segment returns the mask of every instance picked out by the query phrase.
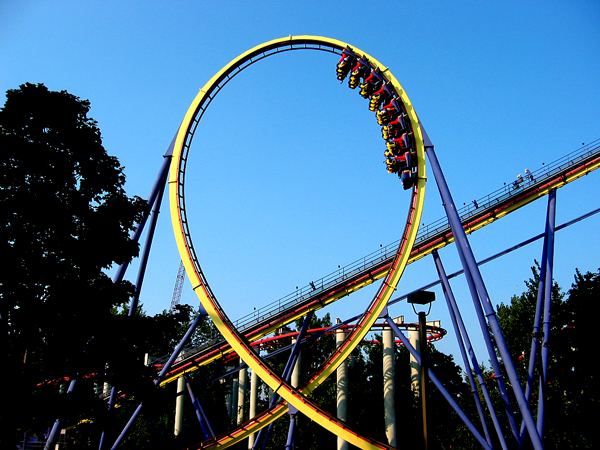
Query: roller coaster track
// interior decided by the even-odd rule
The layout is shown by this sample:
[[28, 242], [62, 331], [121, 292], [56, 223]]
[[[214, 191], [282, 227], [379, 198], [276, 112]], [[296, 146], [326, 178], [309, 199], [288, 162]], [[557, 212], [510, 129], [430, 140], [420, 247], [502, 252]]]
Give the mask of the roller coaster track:
[[[449, 225], [443, 224], [417, 241], [417, 233], [423, 207], [426, 177], [425, 170], [425, 147], [432, 149], [406, 93], [387, 67], [360, 50], [340, 41], [316, 36], [289, 37], [268, 42], [251, 49], [232, 61], [208, 81], [193, 101], [182, 122], [174, 143], [169, 179], [169, 190], [172, 223], [179, 252], [188, 277], [203, 307], [226, 342], [193, 358], [182, 361], [162, 378], [161, 385], [228, 352], [235, 352], [254, 373], [283, 400], [227, 434], [199, 444], [195, 448], [227, 447], [245, 438], [290, 411], [299, 412], [351, 444], [363, 449], [392, 448], [388, 445], [354, 432], [343, 422], [325, 411], [310, 400], [309, 394], [334, 372], [363, 340], [377, 320], [384, 312], [407, 264], [454, 241]], [[270, 310], [232, 322], [220, 305], [208, 284], [193, 246], [187, 217], [184, 191], [185, 169], [193, 138], [201, 118], [214, 97], [235, 76], [248, 66], [264, 58], [281, 52], [301, 49], [307, 49], [331, 52], [342, 56], [338, 65], [338, 79], [343, 80], [352, 66], [349, 84], [354, 90], [360, 83], [362, 97], [369, 100], [369, 109], [375, 112], [387, 147], [386, 153], [388, 172], [397, 173], [405, 190], [411, 189], [407, 220], [395, 252], [381, 256], [376, 263], [362, 269], [354, 268], [332, 283], [310, 284], [311, 294], [295, 292], [296, 297]], [[303, 386], [294, 389], [280, 376], [273, 372], [253, 348], [251, 343], [312, 311], [322, 308], [379, 279], [383, 279], [377, 292], [363, 314], [358, 319], [345, 339]], [[469, 234], [595, 169], [600, 165], [599, 157], [595, 154], [586, 158], [575, 167], [569, 167], [544, 174], [536, 171], [531, 179], [523, 180], [493, 198], [474, 205], [474, 210], [460, 218], [465, 230]], [[474, 430], [475, 437], [488, 449], [483, 437]]]
[[[273, 391], [287, 402], [286, 406], [278, 405], [276, 414], [272, 411], [253, 419], [251, 425], [237, 431], [235, 437], [227, 437], [216, 445], [227, 446], [258, 430], [292, 407], [320, 425], [352, 444], [364, 449], [391, 448], [387, 445], [353, 432], [344, 422], [331, 415], [310, 400], [307, 396], [337, 369], [363, 339], [385, 308], [394, 291], [406, 265], [415, 240], [422, 211], [425, 189], [425, 150], [422, 130], [417, 116], [404, 90], [389, 70], [375, 59], [360, 50], [340, 41], [322, 37], [308, 36], [277, 39], [258, 46], [239, 56], [222, 69], [202, 88], [185, 115], [175, 140], [169, 179], [169, 195], [171, 203], [171, 215], [175, 238], [188, 277], [202, 305], [221, 334], [236, 353]], [[306, 49], [326, 51], [342, 55], [338, 68], [338, 79], [343, 80], [346, 75], [340, 77], [340, 63], [347, 57], [347, 67], [354, 68], [350, 77], [350, 87], [356, 87], [361, 82], [361, 95], [369, 100], [369, 108], [376, 104], [373, 93], [367, 94], [369, 79], [378, 79], [379, 88], [384, 86], [386, 99], [392, 103], [395, 114], [403, 117], [403, 142], [394, 143], [409, 152], [411, 165], [400, 173], [404, 189], [411, 188], [406, 224], [395, 255], [375, 296], [344, 341], [305, 385], [297, 389], [293, 388], [278, 375], [274, 373], [252, 348], [249, 339], [235, 327], [219, 304], [203, 273], [192, 243], [185, 206], [184, 185], [186, 162], [196, 128], [208, 105], [219, 91], [231, 78], [256, 61], [277, 53], [297, 49]], [[311, 309], [302, 308], [302, 312], [291, 314], [290, 321]]]
[[[311, 310], [317, 310], [383, 277], [387, 272], [394, 257], [398, 242], [398, 240], [312, 283], [235, 321], [234, 325], [249, 341], [254, 341], [293, 321]], [[461, 221], [466, 232], [471, 233], [544, 196], [552, 189], [557, 189], [600, 167], [600, 139], [599, 139], [531, 173], [534, 180], [525, 180], [515, 190], [514, 185], [507, 185], [477, 200], [477, 207], [472, 203], [459, 210]], [[223, 338], [218, 338], [200, 348], [185, 348], [185, 356], [175, 364], [163, 383], [169, 383], [183, 373], [194, 371], [201, 366], [222, 357], [231, 351], [231, 347]], [[443, 218], [421, 228], [417, 236], [408, 263], [412, 263], [453, 242], [454, 238], [446, 218]], [[160, 363], [162, 358], [155, 362]]]

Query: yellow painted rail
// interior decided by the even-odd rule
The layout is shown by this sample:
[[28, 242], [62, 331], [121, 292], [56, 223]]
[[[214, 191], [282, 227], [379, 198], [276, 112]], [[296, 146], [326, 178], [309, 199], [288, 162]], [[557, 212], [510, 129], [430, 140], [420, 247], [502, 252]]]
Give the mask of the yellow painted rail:
[[[390, 71], [375, 59], [362, 51], [343, 42], [323, 37], [311, 36], [291, 37], [273, 40], [253, 48], [236, 58], [211, 78], [195, 98], [185, 116], [175, 141], [169, 180], [169, 192], [172, 222], [178, 248], [188, 277], [201, 303], [219, 331], [231, 347], [239, 356], [272, 390], [304, 415], [350, 443], [362, 449], [391, 448], [389, 446], [359, 435], [351, 430], [342, 422], [324, 411], [305, 396], [325, 380], [350, 354], [362, 340], [385, 307], [394, 291], [408, 261], [414, 244], [422, 212], [425, 190], [425, 156], [422, 133], [417, 116], [404, 90]], [[408, 214], [405, 226], [396, 255], [385, 274], [380, 288], [360, 320], [345, 340], [323, 365], [320, 371], [302, 388], [294, 389], [270, 369], [252, 349], [249, 340], [238, 332], [220, 306], [203, 273], [193, 247], [186, 216], [183, 183], [185, 172], [185, 164], [195, 129], [206, 107], [222, 86], [223, 82], [256, 60], [283, 51], [303, 48], [341, 52], [346, 48], [357, 54], [382, 76], [405, 108], [411, 126], [417, 159], [417, 180], [411, 191]], [[219, 446], [228, 446], [265, 425], [265, 421], [261, 423], [256, 420], [244, 430], [215, 443]]]

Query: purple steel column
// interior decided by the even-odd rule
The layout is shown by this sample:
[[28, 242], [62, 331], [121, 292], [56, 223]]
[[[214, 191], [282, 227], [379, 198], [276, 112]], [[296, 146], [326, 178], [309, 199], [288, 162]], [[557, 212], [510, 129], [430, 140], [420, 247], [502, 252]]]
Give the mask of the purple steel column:
[[[480, 295], [472, 272], [467, 264], [466, 253], [455, 232], [456, 247], [464, 270], [465, 279], [467, 283], [477, 317], [488, 354], [494, 373], [494, 379], [497, 385], [504, 407], [513, 437], [520, 448], [522, 441], [505, 382], [503, 372], [499, 363], [492, 337], [490, 333], [486, 319], [486, 314], [483, 310], [480, 299]], [[468, 245], [465, 234], [457, 214], [455, 214], [459, 227], [463, 234], [464, 240]], [[453, 216], [447, 210], [449, 224], [453, 227]], [[455, 212], [454, 204], [450, 196], [449, 204]], [[439, 164], [432, 164], [435, 176], [435, 169], [439, 168]], [[448, 208], [448, 204], [444, 198], [443, 193], [442, 198], [444, 202], [444, 206]], [[445, 186], [445, 180], [442, 173], [441, 177]], [[446, 189], [449, 195], [449, 191], [446, 185]], [[434, 161], [437, 163], [437, 157]]]
[[[524, 418], [529, 435], [535, 450], [542, 450], [543, 446], [532, 415], [522, 390], [518, 376], [496, 315], [463, 228], [445, 179], [436, 156], [433, 146], [421, 124], [423, 131], [425, 143], [425, 149], [440, 192], [444, 206], [457, 246], [462, 250], [461, 257], [465, 270], [470, 272], [474, 281], [491, 329], [504, 364], [506, 372], [511, 382], [514, 395]], [[488, 330], [482, 330], [484, 334]]]
[[[152, 208], [158, 198], [162, 199], [162, 196], [166, 183], [170, 166], [176, 136], [175, 134], [167, 151], [164, 156], [163, 162], [149, 195], [148, 202], [149, 208]], [[138, 274], [138, 282], [136, 282], [136, 292], [130, 306], [129, 316], [131, 316], [137, 307], [137, 301], [139, 298], [139, 291], [143, 277], [143, 272], [141, 268]], [[138, 242], [149, 214], [146, 213], [132, 235], [131, 240]], [[120, 265], [113, 279], [114, 283], [122, 281], [129, 265], [129, 261]], [[150, 232], [145, 246], [146, 260], [150, 249], [150, 244], [156, 223], [154, 218], [151, 232]], [[108, 409], [112, 409], [115, 391], [114, 385], [111, 389], [111, 395], [109, 400]], [[99, 450], [102, 450], [105, 439], [105, 432], [103, 431], [100, 439]], [[146, 262], [142, 263], [144, 272], [145, 270]], [[159, 204], [158, 209], [161, 209]]]
[[[544, 305], [548, 249], [548, 238], [550, 214], [550, 200], [554, 191], [553, 189], [549, 196], [549, 202], [548, 206], [542, 251], [542, 256], [540, 269], [536, 307], [533, 326], [530, 352], [525, 393], [525, 396], [528, 402], [530, 401], [534, 374], [535, 370], [535, 362], [537, 358], [541, 324]], [[524, 422], [521, 428], [522, 436], [524, 432]]]
[[[159, 171], [159, 173], [149, 194], [148, 203], [149, 208], [152, 208], [160, 190], [164, 189], [167, 178], [171, 160], [172, 149], [173, 143], [172, 143], [164, 157], [163, 163]], [[150, 214], [146, 213], [136, 228], [131, 237], [131, 240], [137, 242], [139, 239], [143, 230], [147, 219]], [[127, 262], [120, 265], [113, 279], [113, 282], [118, 282], [123, 279], [129, 263]]]
[[[287, 362], [282, 375], [282, 379], [286, 382], [289, 382], [293, 369], [297, 361], [297, 358], [301, 343], [304, 338], [310, 322], [314, 314], [314, 311], [309, 311], [309, 313], [305, 316], [303, 324]], [[254, 449], [258, 448], [261, 439], [263, 435], [264, 428], [258, 431], [258, 433], [252, 448]], [[264, 441], [261, 448], [264, 448], [273, 427], [273, 423], [271, 423], [267, 429]], [[278, 394], [274, 393], [270, 403], [270, 407], [274, 406], [279, 399], [280, 398]], [[288, 405], [289, 410], [291, 411], [292, 406]]]
[[215, 435], [205, 414], [204, 411], [197, 398], [194, 394], [192, 388], [189, 378], [184, 374], [183, 376], [186, 383], [187, 388], [199, 422], [206, 440], [210, 439], [210, 438], [215, 436]]
[[[60, 419], [57, 419], [54, 424], [44, 446], [44, 450], [49, 450], [50, 447], [55, 438], [57, 432], [60, 426]], [[71, 393], [75, 387], [76, 379], [72, 379], [70, 383], [67, 392], [67, 394]]]
[[[493, 450], [491, 446], [486, 441], [449, 393], [440, 381], [435, 375], [431, 369], [428, 369], [429, 378], [435, 385], [467, 427], [485, 450]], [[385, 319], [396, 335], [402, 342], [405, 347], [413, 356], [416, 360], [418, 364], [421, 364], [421, 358], [419, 354], [398, 327], [388, 315]]]
[[[165, 375], [170, 369], [172, 364], [179, 355], [183, 347], [189, 339], [197, 326], [202, 315], [198, 314], [184, 336], [171, 355], [169, 359], [154, 382], [157, 387]], [[113, 450], [118, 447], [128, 432], [131, 426], [135, 421], [142, 409], [142, 403], [140, 403], [123, 430], [111, 448]]]
[[294, 443], [294, 437], [296, 422], [296, 417], [298, 410], [291, 405], [288, 406], [288, 411], [290, 418], [290, 422], [288, 430], [287, 441], [285, 447], [286, 450], [291, 450], [295, 448]]
[[[489, 445], [492, 446], [490, 435], [486, 422], [483, 409], [478, 394], [478, 390], [473, 377], [472, 370], [475, 370], [481, 390], [489, 410], [492, 420], [503, 449], [507, 450], [507, 445], [501, 430], [501, 427], [496, 414], [484, 380], [482, 372], [474, 353], [472, 345], [460, 313], [456, 304], [455, 298], [438, 252], [435, 249], [432, 253], [438, 274], [442, 283], [442, 287], [461, 353], [469, 380], [475, 403], [486, 439]], [[470, 364], [467, 352], [471, 359]]]
[[537, 425], [540, 436], [543, 436], [543, 432], [545, 412], [544, 408], [545, 390], [547, 383], [547, 373], [549, 358], [548, 340], [550, 333], [550, 314], [552, 295], [553, 263], [555, 223], [556, 197], [556, 189], [553, 189], [549, 195], [547, 230], [548, 239], [546, 252], [545, 295], [544, 308], [543, 331], [542, 356], [542, 373], [540, 390], [539, 395], [538, 412]]
[[149, 228], [140, 261], [135, 287], [135, 293], [130, 303], [130, 307], [128, 315], [131, 316], [135, 315], [143, 282], [153, 238], [160, 210], [165, 186], [164, 182], [159, 189], [159, 193], [155, 201]]

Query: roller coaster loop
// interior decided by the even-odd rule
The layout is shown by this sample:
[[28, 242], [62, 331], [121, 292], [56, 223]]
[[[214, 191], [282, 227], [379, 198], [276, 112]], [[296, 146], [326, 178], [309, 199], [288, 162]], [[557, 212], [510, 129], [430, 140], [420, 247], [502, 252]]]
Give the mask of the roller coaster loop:
[[[165, 156], [165, 160], [148, 202], [153, 211], [149, 240], [153, 231], [167, 174], [172, 223], [179, 252], [188, 278], [200, 301], [202, 313], [207, 313], [226, 342], [188, 359], [175, 363], [198, 322], [198, 317], [167, 362], [161, 365], [155, 385], [163, 385], [212, 360], [218, 352], [225, 360], [237, 356], [282, 399], [226, 435], [216, 436], [205, 431], [205, 440], [193, 448], [228, 447], [257, 432], [288, 412], [300, 412], [346, 441], [362, 449], [394, 448], [359, 434], [312, 402], [307, 396], [343, 363], [357, 346], [366, 342], [365, 336], [382, 318], [418, 361], [419, 355], [387, 314], [387, 306], [404, 298], [392, 298], [406, 265], [430, 253], [434, 255], [440, 280], [429, 285], [444, 283], [444, 292], [456, 327], [461, 327], [457, 307], [452, 305], [452, 296], [447, 279], [458, 274], [445, 275], [436, 250], [452, 242], [456, 244], [494, 370], [494, 374], [516, 444], [520, 448], [525, 440], [525, 430], [535, 450], [542, 450], [541, 437], [528, 406], [531, 390], [522, 391], [475, 260], [465, 236], [548, 193], [550, 199], [545, 233], [520, 244], [514, 248], [544, 237], [543, 277], [551, 280], [553, 233], [565, 225], [554, 228], [551, 210], [556, 189], [600, 167], [597, 141], [593, 150], [577, 156], [578, 161], [532, 173], [534, 177], [491, 198], [476, 202], [474, 210], [459, 212], [454, 205], [431, 143], [405, 92], [388, 68], [366, 53], [341, 41], [315, 36], [289, 36], [254, 47], [233, 60], [208, 81], [191, 104]], [[293, 50], [313, 50], [329, 52], [341, 56], [337, 65], [337, 80], [349, 79], [349, 88], [359, 89], [381, 127], [385, 145], [386, 168], [389, 173], [397, 174], [403, 189], [410, 191], [407, 219], [400, 238], [384, 256], [378, 254], [371, 266], [353, 268], [351, 273], [333, 276], [335, 280], [326, 288], [323, 280], [318, 288], [313, 284], [299, 303], [284, 301], [272, 318], [262, 322], [255, 317], [239, 323], [232, 322], [221, 307], [207, 281], [193, 246], [186, 211], [184, 186], [187, 160], [199, 122], [213, 99], [232, 78], [251, 65], [267, 57]], [[382, 283], [363, 314], [330, 329], [308, 330], [306, 336], [300, 337], [291, 354], [297, 351], [301, 343], [341, 328], [347, 336], [316, 372], [300, 387], [292, 387], [288, 380], [289, 371], [280, 376], [271, 370], [257, 349], [293, 335], [265, 337], [281, 326], [313, 312], [379, 279]], [[425, 159], [427, 155], [445, 206], [447, 221], [426, 229], [418, 240], [417, 231], [421, 219], [425, 190]], [[482, 415], [483, 437], [456, 405], [432, 372], [429, 376], [484, 448], [492, 449], [491, 441]], [[524, 424], [518, 428], [503, 375], [508, 378]], [[508, 449], [489, 400], [488, 405], [502, 448]], [[142, 408], [141, 403], [112, 448], [116, 448]], [[433, 329], [429, 339], [439, 339], [446, 331]], [[138, 241], [144, 224], [145, 218], [131, 238]], [[59, 424], [57, 420], [46, 443], [48, 448]], [[496, 351], [501, 354], [506, 370], [500, 370]], [[547, 293], [538, 299], [538, 306], [549, 302]], [[460, 345], [469, 347], [469, 338], [464, 334]], [[116, 280], [123, 277], [125, 264], [117, 271]], [[513, 250], [509, 249], [478, 264], [485, 262]], [[497, 346], [491, 345], [490, 327]], [[145, 250], [141, 267], [145, 267], [147, 254]], [[140, 288], [143, 273], [136, 284], [136, 289]], [[115, 392], [113, 388], [109, 405], [113, 403]], [[543, 422], [543, 410], [538, 410], [538, 416]], [[547, 352], [542, 352], [542, 358], [547, 362]], [[472, 370], [476, 371], [477, 364], [474, 360]], [[71, 380], [71, 391], [76, 381]]]
[[[391, 72], [374, 58], [360, 50], [340, 41], [322, 37], [308, 36], [299, 36], [273, 40], [251, 49], [232, 61], [208, 81], [191, 104], [180, 127], [174, 146], [169, 182], [169, 194], [171, 206], [171, 216], [177, 244], [187, 275], [201, 303], [219, 331], [244, 362], [272, 389], [290, 405], [314, 421], [350, 443], [364, 449], [385, 448], [389, 446], [359, 435], [348, 428], [346, 424], [324, 411], [305, 396], [325, 380], [350, 354], [362, 340], [382, 311], [393, 293], [408, 260], [420, 221], [425, 190], [425, 157], [422, 133], [417, 116], [405, 92]], [[401, 113], [407, 122], [410, 139], [388, 145], [389, 152], [398, 153], [395, 148], [408, 145], [416, 161], [413, 168], [402, 172], [400, 176], [405, 188], [412, 187], [407, 221], [395, 258], [380, 288], [361, 319], [339, 348], [323, 365], [321, 369], [302, 388], [294, 389], [270, 369], [252, 349], [248, 341], [236, 329], [220, 306], [203, 273], [193, 247], [187, 220], [184, 195], [185, 165], [195, 130], [210, 101], [230, 79], [250, 64], [286, 50], [309, 49], [327, 51], [354, 58], [355, 65], [362, 73], [357, 75], [352, 71], [350, 82], [362, 79], [366, 87], [361, 87], [361, 95], [368, 87], [370, 74], [376, 74], [378, 86], [387, 86], [387, 99], [395, 101], [396, 112]]]

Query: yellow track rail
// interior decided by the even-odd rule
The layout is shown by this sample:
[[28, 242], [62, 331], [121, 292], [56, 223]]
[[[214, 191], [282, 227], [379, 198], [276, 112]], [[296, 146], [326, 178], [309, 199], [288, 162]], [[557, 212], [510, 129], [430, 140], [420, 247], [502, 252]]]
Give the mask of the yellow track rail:
[[[224, 338], [241, 358], [273, 391], [281, 396], [286, 402], [311, 419], [353, 445], [363, 449], [391, 448], [387, 445], [359, 435], [351, 430], [342, 422], [323, 411], [305, 396], [324, 381], [350, 354], [368, 332], [385, 307], [395, 289], [407, 263], [415, 240], [422, 212], [425, 190], [425, 156], [422, 133], [417, 116], [404, 90], [391, 72], [378, 61], [360, 50], [340, 41], [316, 36], [292, 36], [268, 42], [253, 48], [236, 58], [211, 78], [201, 90], [192, 103], [185, 116], [176, 138], [169, 180], [169, 192], [172, 222], [178, 248], [188, 277], [201, 303]], [[197, 124], [199, 110], [211, 100], [217, 85], [231, 73], [271, 50], [291, 48], [296, 45], [323, 46], [341, 50], [348, 48], [368, 61], [372, 67], [377, 68], [394, 90], [403, 103], [412, 127], [418, 162], [417, 167], [418, 179], [412, 191], [407, 221], [396, 256], [381, 286], [360, 322], [337, 350], [325, 363], [320, 371], [301, 390], [294, 389], [272, 371], [252, 349], [247, 339], [234, 328], [208, 285], [196, 257], [188, 230], [184, 203], [183, 180], [187, 155], [191, 142], [192, 131]], [[246, 435], [257, 431], [266, 422], [255, 421], [242, 435]], [[240, 436], [230, 438], [216, 444], [226, 446], [238, 441]]]
[[[600, 164], [600, 156], [584, 164], [576, 167], [568, 172], [564, 176], [557, 176], [536, 189], [516, 198], [509, 203], [495, 208], [486, 214], [464, 224], [465, 232], [469, 234], [484, 227], [548, 194], [551, 189], [558, 189], [599, 168]], [[371, 272], [369, 276], [364, 278], [350, 287], [342, 289], [323, 300], [316, 301], [302, 309], [289, 314], [258, 330], [254, 331], [245, 337], [252, 342], [270, 334], [278, 328], [294, 321], [305, 314], [310, 310], [314, 311], [322, 308], [357, 290], [369, 285], [385, 276], [390, 266], [382, 266], [380, 270]], [[163, 381], [161, 385], [167, 384], [173, 381], [183, 374], [195, 371], [200, 367], [221, 358], [232, 351], [231, 347], [225, 345], [215, 350], [210, 354], [203, 355], [201, 360], [191, 361], [187, 367], [173, 371]], [[430, 254], [434, 250], [442, 248], [454, 242], [454, 236], [449, 230], [445, 235], [441, 236], [436, 240], [414, 248], [408, 260], [408, 265]]]

